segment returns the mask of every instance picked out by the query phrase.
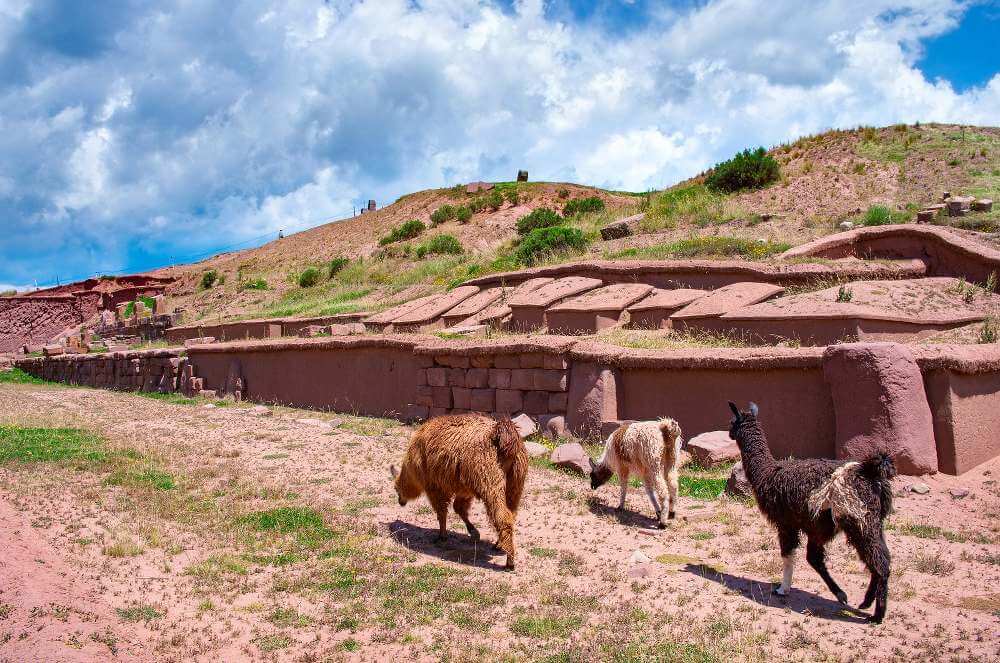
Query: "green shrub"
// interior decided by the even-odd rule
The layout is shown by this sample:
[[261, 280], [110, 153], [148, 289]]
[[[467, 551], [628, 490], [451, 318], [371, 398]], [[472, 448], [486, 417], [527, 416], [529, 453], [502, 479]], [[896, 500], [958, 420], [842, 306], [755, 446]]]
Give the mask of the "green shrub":
[[332, 278], [349, 264], [350, 260], [344, 257], [338, 257], [331, 260], [328, 266], [328, 278]]
[[430, 216], [431, 226], [435, 226], [455, 218], [456, 208], [451, 205], [446, 204], [436, 209]]
[[601, 211], [605, 209], [605, 203], [599, 198], [594, 196], [585, 198], [571, 200], [566, 203], [563, 210], [563, 217], [569, 217], [584, 213]]
[[399, 226], [393, 228], [390, 233], [380, 239], [380, 245], [384, 246], [388, 244], [413, 238], [421, 234], [427, 227], [420, 221], [415, 219], [406, 222]]
[[321, 275], [319, 270], [314, 267], [309, 267], [300, 274], [298, 278], [298, 283], [300, 287], [305, 288], [311, 287], [317, 284], [320, 280]]
[[214, 286], [218, 279], [218, 275], [217, 271], [213, 269], [214, 270], [209, 270], [203, 273], [200, 283], [201, 289], [208, 289]]
[[879, 205], [873, 205], [867, 209], [862, 220], [862, 224], [866, 226], [871, 226], [886, 225], [892, 223], [892, 214], [888, 207]]
[[715, 191], [727, 193], [748, 189], [758, 189], [780, 179], [780, 168], [778, 162], [768, 154], [762, 146], [754, 150], [748, 149], [739, 153], [731, 159], [717, 164], [706, 178], [705, 183], [708, 188]]
[[515, 261], [520, 264], [530, 266], [547, 255], [583, 251], [587, 245], [587, 240], [579, 229], [560, 226], [536, 228], [527, 233], [521, 241], [514, 255]]
[[533, 210], [528, 214], [519, 218], [516, 224], [518, 234], [523, 236], [537, 229], [557, 226], [563, 223], [564, 220], [554, 211], [545, 207], [541, 207]]
[[516, 188], [509, 188], [503, 191], [503, 196], [505, 200], [513, 206], [516, 206], [519, 202], [519, 196], [518, 192]]
[[252, 280], [247, 281], [241, 284], [241, 290], [266, 290], [268, 287], [266, 280], [262, 278], [257, 278]]
[[455, 217], [459, 224], [466, 224], [471, 219], [472, 215], [472, 211], [469, 207], [465, 206], [460, 206], [455, 209]]
[[498, 210], [502, 207], [504, 200], [504, 196], [498, 189], [493, 189], [486, 197], [485, 206], [494, 212]]
[[416, 254], [417, 258], [422, 258], [427, 255], [442, 254], [459, 254], [463, 253], [463, 248], [458, 239], [451, 235], [447, 234], [441, 234], [433, 237], [423, 244], [417, 247]]

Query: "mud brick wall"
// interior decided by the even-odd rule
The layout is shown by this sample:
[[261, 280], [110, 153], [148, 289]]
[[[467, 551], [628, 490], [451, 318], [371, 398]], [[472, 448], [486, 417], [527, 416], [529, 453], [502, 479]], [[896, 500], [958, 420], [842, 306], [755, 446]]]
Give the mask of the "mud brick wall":
[[81, 323], [85, 318], [79, 298], [69, 296], [52, 296], [46, 297], [24, 296], [0, 297], [0, 352], [10, 352], [18, 350], [24, 345], [31, 347], [40, 347], [65, 330]]
[[569, 364], [566, 354], [528, 353], [519, 354], [505, 353], [487, 353], [469, 356], [454, 354], [418, 355], [416, 406], [425, 409], [430, 417], [450, 413], [476, 412], [511, 415], [522, 412], [537, 417], [566, 415], [569, 386]]

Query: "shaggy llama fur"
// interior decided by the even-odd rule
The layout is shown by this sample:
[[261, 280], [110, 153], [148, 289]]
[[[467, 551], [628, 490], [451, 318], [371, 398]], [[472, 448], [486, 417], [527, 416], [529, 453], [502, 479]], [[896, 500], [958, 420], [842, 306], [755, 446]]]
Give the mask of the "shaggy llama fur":
[[895, 467], [887, 455], [876, 455], [862, 462], [850, 462], [820, 459], [793, 459], [778, 461], [772, 455], [757, 417], [758, 407], [751, 402], [749, 412], [740, 412], [734, 403], [728, 403], [734, 414], [729, 434], [739, 445], [745, 471], [762, 513], [777, 529], [784, 569], [783, 582], [774, 592], [785, 597], [790, 590], [795, 556], [803, 531], [807, 537], [807, 560], [840, 602], [847, 604], [847, 596], [830, 575], [825, 565], [825, 545], [842, 531], [872, 576], [860, 608], [865, 609], [875, 602], [875, 610], [869, 621], [879, 623], [885, 617], [890, 569], [890, 555], [884, 537], [883, 524], [892, 507], [891, 479], [895, 474]]
[[454, 510], [462, 519], [471, 537], [478, 541], [480, 533], [470, 521], [468, 512], [474, 497], [482, 500], [488, 517], [498, 536], [497, 546], [507, 554], [506, 568], [513, 569], [515, 561], [514, 524], [528, 469], [528, 455], [523, 441], [509, 418], [497, 420], [478, 414], [439, 416], [422, 424], [414, 433], [400, 469], [391, 468], [400, 506], [425, 494], [437, 515], [439, 524], [438, 542], [446, 541], [448, 508], [454, 499]]
[[678, 491], [678, 471], [682, 433], [680, 426], [674, 419], [665, 418], [657, 421], [636, 422], [620, 426], [606, 441], [604, 452], [597, 462], [591, 461], [591, 481], [593, 490], [600, 487], [614, 474], [618, 475], [621, 486], [621, 494], [618, 509], [624, 509], [629, 478], [632, 473], [641, 476], [660, 528], [666, 528], [664, 510], [670, 520], [674, 518]]

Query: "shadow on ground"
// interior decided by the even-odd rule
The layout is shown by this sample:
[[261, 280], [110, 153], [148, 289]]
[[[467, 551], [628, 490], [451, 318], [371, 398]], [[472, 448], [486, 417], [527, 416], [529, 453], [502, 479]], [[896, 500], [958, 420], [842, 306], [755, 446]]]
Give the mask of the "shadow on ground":
[[801, 614], [808, 614], [821, 618], [845, 622], [864, 623], [867, 617], [865, 613], [814, 593], [793, 587], [787, 597], [781, 597], [772, 593], [775, 584], [768, 582], [761, 582], [723, 572], [706, 564], [688, 564], [681, 570], [717, 583], [731, 590], [738, 592], [747, 598], [763, 606], [772, 608], [789, 609]]
[[[496, 548], [488, 534], [484, 534], [482, 539], [476, 541], [463, 531], [449, 530], [447, 541], [440, 543], [436, 542], [438, 534], [437, 528], [428, 528], [398, 520], [385, 523], [391, 536], [403, 546], [413, 551], [435, 557], [447, 561], [490, 569], [503, 570], [506, 559], [504, 553]], [[499, 556], [499, 562], [492, 561]]]

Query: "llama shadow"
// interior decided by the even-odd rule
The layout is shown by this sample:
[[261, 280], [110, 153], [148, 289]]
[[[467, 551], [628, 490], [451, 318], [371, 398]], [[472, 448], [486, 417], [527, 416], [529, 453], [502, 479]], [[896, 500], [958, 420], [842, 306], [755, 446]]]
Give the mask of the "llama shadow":
[[[477, 543], [467, 533], [449, 528], [447, 542], [437, 544], [438, 529], [424, 527], [397, 519], [386, 524], [393, 539], [410, 550], [438, 558], [442, 560], [488, 569], [503, 570], [506, 558], [504, 553], [492, 545], [492, 530], [479, 529], [483, 536]], [[500, 564], [491, 560], [496, 556], [500, 556]]]
[[600, 501], [595, 495], [588, 498], [588, 507], [591, 513], [600, 517], [612, 517], [620, 524], [631, 527], [638, 527], [646, 529], [657, 530], [658, 522], [655, 517], [649, 516], [642, 513], [625, 508], [620, 510], [614, 506], [609, 506]]
[[774, 583], [756, 581], [723, 572], [704, 564], [689, 564], [681, 570], [717, 583], [728, 589], [736, 591], [745, 597], [765, 607], [787, 608], [795, 612], [832, 620], [853, 623], [865, 623], [867, 614], [854, 608], [811, 592], [797, 589], [793, 586], [787, 598], [772, 594]]

